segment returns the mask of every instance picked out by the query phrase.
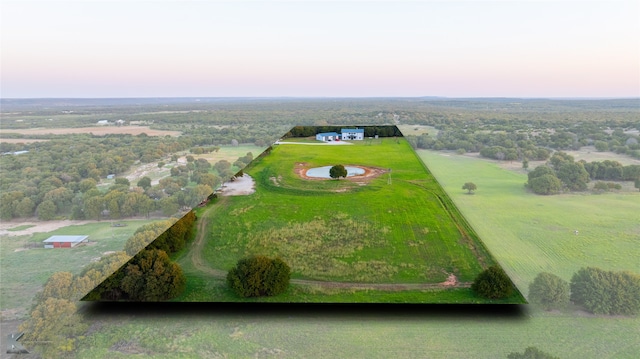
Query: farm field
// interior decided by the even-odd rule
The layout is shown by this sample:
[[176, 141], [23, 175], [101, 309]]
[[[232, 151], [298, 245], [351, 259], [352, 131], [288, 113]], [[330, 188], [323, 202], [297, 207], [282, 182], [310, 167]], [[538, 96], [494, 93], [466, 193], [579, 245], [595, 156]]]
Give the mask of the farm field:
[[[293, 288], [283, 297], [266, 299], [270, 301], [425, 302], [488, 302], [474, 296], [468, 286], [483, 268], [495, 263], [475, 234], [458, 215], [448, 198], [425, 169], [404, 139], [385, 138], [371, 143], [359, 143], [349, 146], [308, 146], [278, 145], [270, 154], [251, 164], [245, 171], [256, 179], [256, 192], [248, 196], [221, 197], [211, 210], [199, 213], [201, 220], [210, 222], [205, 231], [204, 245], [194, 245], [193, 253], [182, 256], [179, 261], [188, 275], [188, 289], [177, 301], [186, 300], [205, 301], [236, 300], [224, 287], [224, 275], [240, 258], [254, 254], [279, 256], [292, 267]], [[364, 179], [330, 180], [310, 180], [300, 177], [305, 169], [339, 163], [369, 168], [378, 175]], [[442, 285], [452, 273], [457, 279], [458, 285]], [[522, 299], [516, 294], [505, 302], [521, 303]], [[345, 290], [342, 282], [359, 283]], [[405, 285], [406, 293], [393, 285]]]
[[[0, 268], [2, 275], [0, 286], [0, 298], [2, 317], [9, 318], [24, 315], [30, 306], [33, 297], [52, 274], [59, 271], [67, 271], [73, 273], [78, 273], [89, 263], [110, 251], [121, 251], [126, 241], [138, 227], [157, 220], [122, 220], [117, 222], [127, 225], [122, 227], [111, 227], [111, 221], [105, 221], [81, 225], [70, 225], [48, 232], [41, 232], [25, 235], [0, 237], [0, 250], [2, 257]], [[53, 235], [89, 235], [89, 243], [70, 248], [45, 249], [41, 247], [41, 241]], [[16, 224], [15, 228], [27, 228]], [[40, 246], [36, 248], [30, 248], [31, 245]]]
[[[594, 266], [609, 270], [627, 270], [640, 273], [640, 242], [640, 223], [637, 218], [640, 211], [640, 194], [637, 190], [614, 193], [593, 194], [589, 192], [546, 196], [536, 195], [525, 190], [526, 174], [501, 168], [496, 162], [447, 153], [419, 150], [419, 154], [497, 259], [521, 290], [525, 292], [528, 285], [539, 272], [546, 271], [551, 272], [569, 281], [574, 272], [584, 266]], [[473, 181], [479, 187], [473, 196], [461, 189], [463, 183]]]
[[[502, 313], [498, 310], [476, 310], [463, 306], [428, 306], [394, 311], [387, 308], [361, 306], [348, 308], [328, 307], [298, 310], [282, 307], [241, 311], [208, 304], [181, 308], [161, 306], [128, 316], [126, 307], [95, 311], [86, 318], [102, 325], [102, 329], [89, 335], [79, 349], [79, 357], [123, 358], [133, 351], [146, 358], [168, 358], [178, 352], [185, 358], [197, 358], [203, 353], [213, 353], [221, 357], [261, 357], [270, 355], [291, 358], [322, 357], [386, 358], [390, 356], [442, 358], [505, 358], [509, 352], [523, 352], [526, 347], [533, 346], [563, 359], [606, 358], [635, 359], [640, 351], [640, 317], [594, 316], [572, 306], [562, 311], [544, 312], [532, 306], [519, 306], [515, 313]], [[505, 219], [514, 208], [514, 203], [541, 201], [550, 204], [563, 203], [564, 197], [536, 197], [525, 192], [523, 187], [524, 175], [501, 168], [491, 161], [439, 152], [419, 151], [419, 155], [428, 163], [430, 169], [469, 220], [482, 220], [482, 239], [494, 239], [488, 247], [494, 253], [501, 252], [509, 254], [507, 260], [496, 253], [496, 258], [510, 274], [516, 275], [518, 287], [525, 291], [530, 281], [540, 270], [540, 258], [521, 249], [510, 251], [510, 243], [518, 238], [515, 223]], [[609, 244], [609, 251], [622, 259], [619, 264], [602, 261], [598, 253], [590, 253], [589, 257], [574, 260], [570, 251], [558, 252], [543, 259], [549, 271], [559, 268], [561, 277], [568, 279], [572, 270], [565, 263], [570, 260], [571, 266], [592, 265], [638, 271], [637, 263], [630, 260], [637, 255], [638, 246], [611, 239], [621, 232], [610, 228], [600, 230], [598, 225], [583, 223], [580, 233], [598, 230]], [[638, 193], [575, 195], [571, 205], [594, 210], [594, 200], [607, 208], [607, 217], [624, 218], [615, 222], [623, 228], [634, 228], [637, 237], [637, 220], [628, 218], [629, 208], [617, 204], [628, 202], [637, 204]], [[549, 207], [535, 205], [528, 209], [517, 212], [522, 223], [537, 221], [539, 226], [535, 236], [529, 237], [529, 246], [540, 251], [546, 246], [547, 236], [558, 236], [557, 224], [573, 216], [556, 212], [556, 216], [544, 215]], [[471, 197], [461, 190], [461, 184], [469, 180], [477, 181], [479, 191]], [[475, 199], [483, 199], [484, 205], [473, 205]]]
[[18, 129], [3, 129], [1, 133], [11, 134], [18, 133], [26, 136], [39, 135], [56, 135], [79, 134], [83, 134], [90, 133], [96, 136], [104, 136], [110, 134], [124, 134], [137, 135], [144, 133], [150, 136], [168, 136], [176, 137], [180, 135], [180, 131], [172, 131], [152, 129], [147, 126], [93, 126], [91, 127], [75, 127], [63, 128], [40, 128]]

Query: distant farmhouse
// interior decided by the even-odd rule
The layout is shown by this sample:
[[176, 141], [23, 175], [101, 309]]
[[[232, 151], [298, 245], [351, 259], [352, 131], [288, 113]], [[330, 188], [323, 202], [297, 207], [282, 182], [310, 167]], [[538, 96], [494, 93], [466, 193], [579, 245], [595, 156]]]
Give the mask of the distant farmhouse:
[[364, 129], [343, 129], [341, 131], [343, 141], [344, 140], [364, 140]]
[[54, 235], [43, 241], [45, 248], [68, 248], [73, 247], [79, 244], [87, 241], [88, 235]]
[[347, 140], [364, 140], [364, 129], [341, 129], [341, 134], [334, 132], [320, 133], [316, 134], [316, 140], [326, 142], [332, 141]]

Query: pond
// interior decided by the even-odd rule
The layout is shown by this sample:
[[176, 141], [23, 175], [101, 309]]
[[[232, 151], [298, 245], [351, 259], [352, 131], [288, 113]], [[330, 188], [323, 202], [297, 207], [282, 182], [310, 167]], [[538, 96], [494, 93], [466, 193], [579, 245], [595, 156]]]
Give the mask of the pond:
[[[323, 166], [325, 167], [320, 167], [308, 169], [306, 173], [306, 177], [321, 178], [331, 178], [329, 174], [330, 168], [334, 166]], [[345, 166], [345, 168], [347, 171], [347, 177], [365, 174], [365, 170], [357, 167]]]

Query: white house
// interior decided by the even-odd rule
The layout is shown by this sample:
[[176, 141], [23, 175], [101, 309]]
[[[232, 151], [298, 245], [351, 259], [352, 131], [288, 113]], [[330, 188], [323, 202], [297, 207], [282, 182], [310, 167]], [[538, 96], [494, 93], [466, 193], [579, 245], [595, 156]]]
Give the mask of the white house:
[[344, 140], [364, 140], [364, 129], [342, 129], [341, 132], [341, 138]]
[[316, 134], [316, 140], [322, 141], [325, 142], [332, 141], [336, 141], [340, 140], [340, 136], [338, 133], [334, 132], [330, 132], [326, 133], [320, 133]]

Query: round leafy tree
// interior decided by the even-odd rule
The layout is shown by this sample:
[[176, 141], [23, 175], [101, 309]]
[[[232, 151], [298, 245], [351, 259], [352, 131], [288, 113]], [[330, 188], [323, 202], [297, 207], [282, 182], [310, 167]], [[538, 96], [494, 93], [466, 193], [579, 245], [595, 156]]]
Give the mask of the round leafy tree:
[[468, 190], [468, 194], [470, 194], [475, 190], [477, 189], [477, 185], [472, 182], [466, 182], [462, 187], [463, 190]]
[[346, 169], [343, 165], [336, 165], [332, 167], [331, 166], [329, 173], [330, 177], [332, 178], [339, 179], [339, 177], [341, 177], [346, 178], [348, 173]]
[[478, 275], [470, 288], [480, 296], [491, 299], [497, 299], [509, 297], [513, 292], [513, 285], [510, 279], [502, 269], [498, 266], [494, 265], [485, 270]]
[[237, 262], [236, 266], [229, 271], [227, 275], [227, 283], [234, 292], [243, 297], [273, 296], [284, 292], [287, 288], [289, 284], [291, 271], [289, 266], [279, 258], [271, 258], [264, 256], [253, 256], [241, 259]]
[[160, 301], [170, 299], [176, 297], [185, 289], [186, 283], [186, 278], [183, 273], [181, 267], [176, 263], [171, 261], [165, 251], [153, 249], [142, 251], [132, 258], [126, 268], [126, 273], [121, 283], [122, 288], [130, 300], [137, 301]]
[[570, 291], [569, 283], [554, 274], [543, 272], [538, 274], [529, 287], [529, 300], [533, 303], [543, 306], [545, 309], [550, 310], [555, 307], [562, 307], [569, 303]]

